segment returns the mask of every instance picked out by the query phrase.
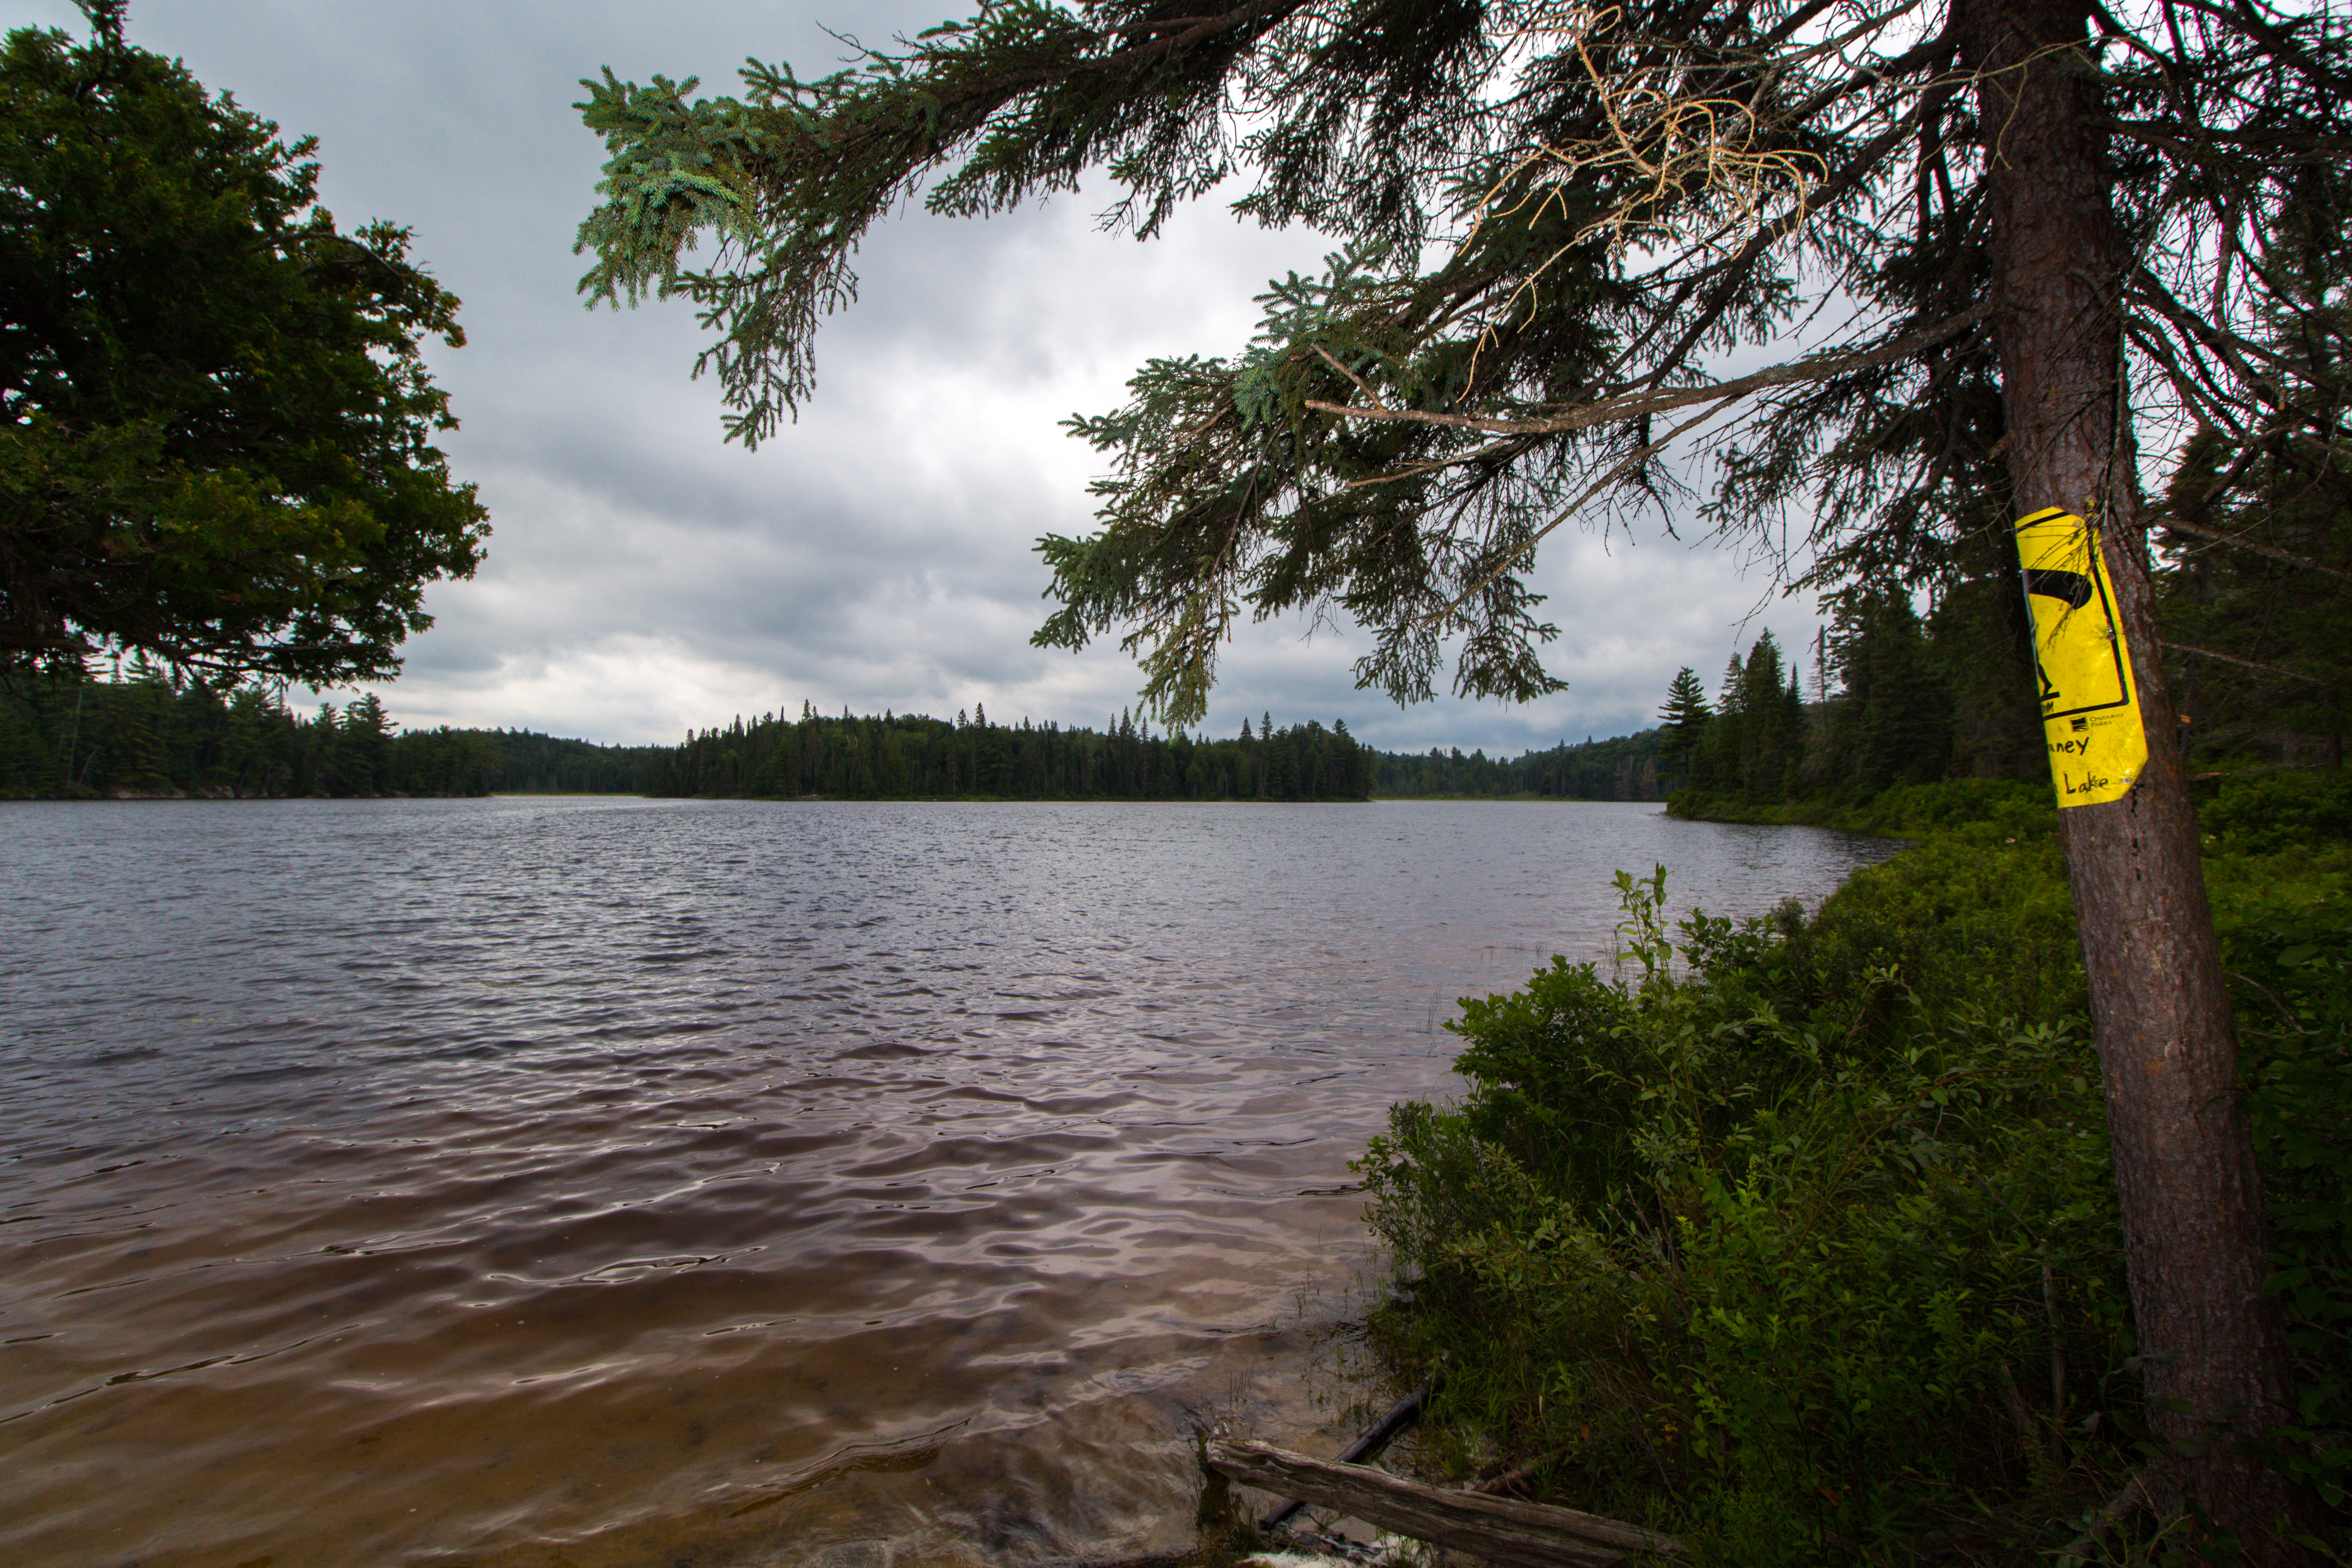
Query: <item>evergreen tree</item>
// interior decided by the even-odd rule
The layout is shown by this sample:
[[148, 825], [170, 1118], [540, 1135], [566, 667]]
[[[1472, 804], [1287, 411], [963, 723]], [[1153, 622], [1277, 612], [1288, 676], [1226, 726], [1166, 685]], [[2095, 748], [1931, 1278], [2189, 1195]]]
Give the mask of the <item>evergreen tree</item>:
[[[2311, 468], [2275, 452], [2236, 453], [2222, 437], [2208, 429], [2187, 445], [2169, 488], [2174, 562], [2162, 574], [2162, 616], [2194, 747], [2208, 759], [2341, 767], [2352, 719], [2345, 685], [2352, 664], [2352, 486], [2335, 465]], [[2352, 461], [2350, 447], [2337, 463]]]
[[1832, 613], [1832, 641], [1843, 690], [1839, 708], [1837, 732], [1844, 784], [1867, 795], [1896, 783], [1923, 783], [1944, 777], [1951, 748], [1951, 703], [1909, 595], [1896, 591], [1871, 591], [1841, 595]]
[[1715, 721], [1706, 732], [1695, 781], [1701, 789], [1739, 791], [1745, 788], [1740, 758], [1747, 731], [1743, 662], [1736, 653], [1729, 657], [1718, 693]]
[[1780, 797], [1792, 797], [1799, 793], [1807, 761], [1806, 752], [1807, 735], [1806, 713], [1796, 668], [1792, 665], [1789, 671], [1787, 685], [1779, 697], [1779, 743], [1784, 758], [1780, 779], [1776, 787]]
[[346, 707], [341, 717], [341, 739], [343, 743], [344, 787], [351, 793], [375, 795], [391, 790], [391, 725], [380, 700], [373, 692], [365, 693]]
[[1666, 702], [1658, 713], [1664, 726], [1656, 759], [1666, 788], [1670, 790], [1688, 781], [1706, 729], [1715, 717], [1701, 683], [1688, 666], [1681, 668], [1670, 684]]
[[1768, 628], [1758, 637], [1738, 674], [1739, 731], [1737, 745], [1738, 787], [1752, 801], [1778, 800], [1784, 795], [1799, 736], [1796, 726], [1790, 723], [1783, 695], [1788, 678], [1776, 639]]
[[425, 584], [473, 573], [488, 530], [472, 487], [455, 484], [432, 437], [455, 424], [424, 363], [426, 336], [459, 345], [456, 300], [408, 260], [409, 232], [387, 222], [342, 234], [317, 202], [313, 142], [281, 142], [275, 126], [205, 90], [180, 64], [127, 44], [121, 0], [89, 0], [90, 41], [26, 27], [0, 43], [0, 670], [67, 667], [129, 648], [224, 680], [252, 671], [318, 684], [394, 673], [403, 638], [431, 625], [420, 599]]
[[114, 746], [120, 753], [114, 771], [119, 781], [142, 792], [168, 791], [172, 786], [167, 769], [170, 687], [160, 671], [142, 654], [133, 656], [130, 679], [114, 681], [110, 707]]
[[2024, 589], [2013, 552], [1994, 559], [1995, 569], [1969, 574], [1943, 587], [1927, 619], [1927, 635], [1936, 679], [1949, 698], [1951, 717], [1949, 773], [1957, 776], [2043, 778], [2049, 772]]

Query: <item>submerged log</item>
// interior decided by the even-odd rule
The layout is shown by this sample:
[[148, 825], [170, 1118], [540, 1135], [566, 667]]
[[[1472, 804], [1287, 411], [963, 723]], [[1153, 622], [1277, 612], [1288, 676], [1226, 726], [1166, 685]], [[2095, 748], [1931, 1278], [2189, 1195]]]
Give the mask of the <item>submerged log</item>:
[[[1435, 1386], [1438, 1375], [1434, 1371], [1414, 1389], [1397, 1402], [1370, 1428], [1338, 1457], [1337, 1463], [1352, 1464], [1376, 1458], [1395, 1436], [1418, 1418]], [[1259, 1530], [1269, 1532], [1282, 1527], [1307, 1504], [1294, 1498], [1269, 1512], [1257, 1522]]]
[[1676, 1538], [1574, 1510], [1437, 1488], [1358, 1465], [1317, 1459], [1255, 1442], [1218, 1441], [1208, 1447], [1208, 1465], [1227, 1478], [1281, 1495], [1331, 1507], [1397, 1533], [1476, 1555], [1509, 1568], [1552, 1568], [1558, 1564], [1605, 1564], [1639, 1555], [1684, 1559], [1688, 1549]]

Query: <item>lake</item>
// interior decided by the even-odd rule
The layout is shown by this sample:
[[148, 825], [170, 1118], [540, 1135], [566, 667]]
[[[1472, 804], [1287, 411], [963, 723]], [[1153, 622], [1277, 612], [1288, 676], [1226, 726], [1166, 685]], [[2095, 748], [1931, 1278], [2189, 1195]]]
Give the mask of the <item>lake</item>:
[[1198, 1487], [1192, 1434], [1207, 1424], [1307, 1443], [1354, 1420], [1332, 1368], [1376, 1271], [1348, 1166], [1398, 1099], [1450, 1093], [1454, 998], [1515, 986], [1550, 954], [1601, 955], [1617, 915], [1612, 872], [1668, 866], [1670, 905], [1738, 915], [1822, 894], [1895, 845], [1822, 831], [1674, 822], [1654, 805], [1551, 803], [1329, 805], [764, 803], [520, 797], [481, 801], [0, 804], [0, 1562], [198, 1565], [992, 1564], [1183, 1546]]

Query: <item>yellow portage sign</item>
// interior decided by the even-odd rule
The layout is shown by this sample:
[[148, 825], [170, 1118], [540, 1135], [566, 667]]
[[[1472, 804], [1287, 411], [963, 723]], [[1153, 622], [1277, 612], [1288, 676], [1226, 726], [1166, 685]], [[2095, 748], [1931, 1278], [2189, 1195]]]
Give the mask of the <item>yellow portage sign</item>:
[[2032, 621], [2042, 706], [2057, 800], [2062, 807], [2105, 804], [2127, 795], [2147, 763], [2147, 746], [2131, 670], [2130, 655], [2102, 568], [2095, 531], [2082, 517], [2051, 507], [2023, 518], [2015, 528]]

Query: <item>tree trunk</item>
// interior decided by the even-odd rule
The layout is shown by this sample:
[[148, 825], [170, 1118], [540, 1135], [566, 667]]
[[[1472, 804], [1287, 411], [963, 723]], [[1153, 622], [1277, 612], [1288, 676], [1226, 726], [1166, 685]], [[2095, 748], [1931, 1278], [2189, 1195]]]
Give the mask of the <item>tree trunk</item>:
[[2057, 506], [2094, 521], [2147, 735], [2147, 763], [2124, 798], [2060, 811], [2105, 1092], [2130, 1289], [2150, 1413], [2191, 1496], [2214, 1525], [2236, 1536], [2256, 1562], [2293, 1561], [2279, 1526], [2298, 1510], [2287, 1482], [2255, 1458], [2230, 1447], [2285, 1422], [2288, 1387], [2283, 1326], [2274, 1304], [2262, 1294], [2267, 1244], [2251, 1144], [2236, 1107], [2236, 1066], [2228, 1000], [2205, 889], [2174, 710], [2164, 687], [2121, 370], [2120, 292], [2127, 262], [2115, 225], [2097, 91], [2084, 47], [2088, 8], [2078, 0], [1955, 0], [1954, 27], [1976, 86], [1985, 151], [2009, 469], [2019, 515]]

